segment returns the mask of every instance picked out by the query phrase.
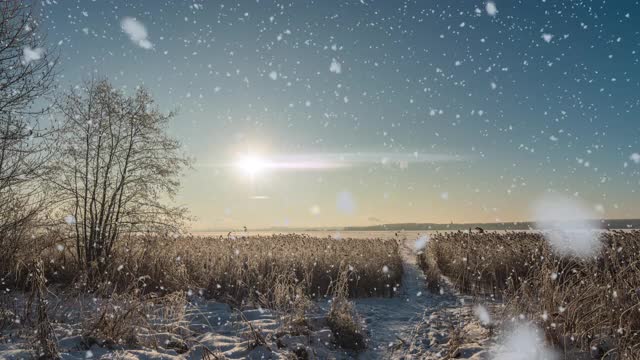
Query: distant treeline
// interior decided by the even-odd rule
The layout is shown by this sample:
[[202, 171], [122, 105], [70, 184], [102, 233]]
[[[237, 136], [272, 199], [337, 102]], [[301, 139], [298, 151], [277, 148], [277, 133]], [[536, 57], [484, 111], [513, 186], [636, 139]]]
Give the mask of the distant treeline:
[[[427, 223], [409, 223], [385, 224], [370, 226], [359, 226], [345, 227], [343, 231], [396, 231], [403, 230], [407, 231], [434, 230], [444, 231], [449, 230], [463, 230], [474, 229], [478, 227], [488, 231], [495, 230], [527, 230], [536, 229], [535, 222], [508, 222], [500, 223], [496, 223], [453, 223], [449, 224]], [[596, 220], [591, 222], [594, 228], [607, 229], [640, 229], [640, 219], [605, 219], [603, 220]]]

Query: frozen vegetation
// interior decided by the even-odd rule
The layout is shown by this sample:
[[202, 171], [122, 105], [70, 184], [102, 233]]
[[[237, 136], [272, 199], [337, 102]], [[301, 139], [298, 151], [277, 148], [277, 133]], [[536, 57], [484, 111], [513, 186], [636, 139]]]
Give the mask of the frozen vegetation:
[[0, 359], [313, 359], [640, 360], [640, 104], [640, 1], [349, 0], [247, 1], [4, 0], [0, 2]]

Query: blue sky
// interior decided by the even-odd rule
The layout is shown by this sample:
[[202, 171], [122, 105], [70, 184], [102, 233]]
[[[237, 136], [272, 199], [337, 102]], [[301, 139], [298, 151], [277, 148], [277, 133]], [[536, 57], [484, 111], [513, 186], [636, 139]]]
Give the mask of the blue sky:
[[[639, 165], [634, 154], [640, 153], [639, 89], [640, 7], [637, 1], [494, 1], [497, 12], [491, 15], [484, 1], [304, 1], [278, 2], [264, 1], [45, 1], [40, 8], [42, 24], [52, 48], [57, 47], [62, 57], [60, 87], [71, 87], [93, 76], [108, 77], [116, 86], [130, 89], [141, 85], [150, 88], [162, 110], [179, 110], [169, 131], [184, 142], [188, 154], [196, 159], [194, 170], [186, 175], [178, 202], [190, 207], [197, 229], [273, 226], [368, 225], [383, 222], [513, 221], [529, 219], [531, 203], [550, 190], [580, 198], [607, 218], [639, 217]], [[246, 154], [272, 164], [304, 160], [304, 164], [330, 162], [340, 166], [321, 168], [270, 166], [250, 176], [234, 165]], [[148, 49], [129, 37], [121, 25], [124, 18], [134, 18], [147, 32]], [[345, 193], [353, 206], [344, 207]]]

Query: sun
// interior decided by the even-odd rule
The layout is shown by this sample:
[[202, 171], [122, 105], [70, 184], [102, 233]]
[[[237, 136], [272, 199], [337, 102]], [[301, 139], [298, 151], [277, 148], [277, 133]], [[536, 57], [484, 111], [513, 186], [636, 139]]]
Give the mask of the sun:
[[246, 175], [253, 177], [263, 172], [268, 166], [268, 162], [261, 157], [257, 155], [252, 154], [243, 156], [236, 161], [235, 166]]

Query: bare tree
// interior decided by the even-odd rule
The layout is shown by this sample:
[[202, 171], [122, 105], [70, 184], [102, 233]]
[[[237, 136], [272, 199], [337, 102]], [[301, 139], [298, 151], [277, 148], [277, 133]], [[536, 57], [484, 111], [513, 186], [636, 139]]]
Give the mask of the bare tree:
[[108, 80], [86, 82], [81, 90], [70, 90], [60, 101], [59, 110], [66, 121], [59, 138], [60, 147], [50, 181], [55, 187], [60, 208], [67, 212], [67, 222], [73, 225], [78, 260], [88, 269], [101, 268], [108, 262], [115, 244], [122, 235], [143, 232], [170, 232], [179, 230], [185, 218], [185, 208], [167, 205], [179, 187], [179, 175], [189, 164], [188, 159], [182, 155], [180, 143], [167, 134], [167, 126], [173, 115], [161, 113], [155, 106], [152, 98], [145, 89], [139, 89], [130, 97], [112, 87]]
[[40, 105], [46, 103], [43, 97], [51, 92], [54, 79], [54, 69], [57, 62], [55, 51], [44, 50], [45, 39], [37, 30], [37, 19], [33, 16], [34, 8], [31, 2], [16, 0], [0, 1], [0, 250], [0, 258], [0, 263], [7, 264], [6, 258], [11, 256], [20, 245], [18, 241], [30, 230], [27, 224], [33, 221], [41, 212], [43, 204], [40, 190], [36, 181], [47, 157], [43, 140], [44, 134], [38, 127], [36, 118], [48, 109], [34, 106], [37, 101]]
[[34, 6], [30, 1], [14, 0], [0, 1], [0, 113], [4, 119], [9, 114], [20, 115], [31, 114], [39, 111], [32, 108], [34, 101], [44, 95], [49, 94], [54, 78], [54, 70], [57, 63], [57, 54], [53, 51], [47, 51], [44, 46], [46, 42], [45, 37], [37, 29], [38, 24], [34, 14]]

